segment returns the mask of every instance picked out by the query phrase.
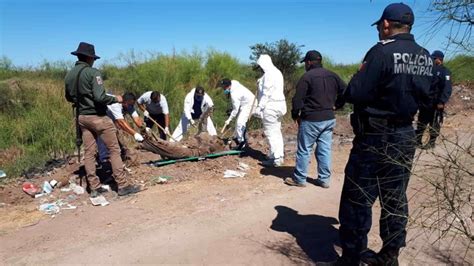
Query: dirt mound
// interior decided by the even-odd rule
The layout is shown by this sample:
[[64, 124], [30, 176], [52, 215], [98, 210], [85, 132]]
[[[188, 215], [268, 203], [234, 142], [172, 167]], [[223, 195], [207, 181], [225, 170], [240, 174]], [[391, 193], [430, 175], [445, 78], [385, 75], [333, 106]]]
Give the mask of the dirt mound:
[[446, 111], [450, 114], [465, 113], [470, 110], [474, 110], [474, 84], [470, 83], [465, 84], [460, 84], [453, 86], [452, 94], [446, 106]]

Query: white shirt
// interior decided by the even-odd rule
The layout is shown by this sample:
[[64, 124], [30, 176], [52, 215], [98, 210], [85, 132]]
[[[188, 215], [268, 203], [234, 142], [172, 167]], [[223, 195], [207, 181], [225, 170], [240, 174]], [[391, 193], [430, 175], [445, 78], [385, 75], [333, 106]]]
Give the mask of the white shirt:
[[248, 105], [252, 105], [255, 97], [253, 93], [248, 89], [236, 80], [232, 80], [231, 82], [230, 93], [233, 109], [229, 117], [231, 120], [236, 117], [241, 107], [242, 108], [243, 108]]
[[[195, 88], [194, 88], [186, 95], [184, 105], [184, 113], [187, 119], [190, 120], [192, 119], [192, 115], [190, 114], [194, 113], [193, 107], [194, 103], [194, 100]], [[203, 113], [207, 111], [210, 108], [214, 106], [213, 102], [209, 95], [205, 92], [201, 106], [201, 109]]]
[[107, 110], [106, 112], [109, 117], [114, 121], [122, 119], [124, 119], [124, 114], [128, 114], [132, 116], [134, 118], [139, 116], [134, 107], [130, 105], [130, 108], [126, 109], [124, 109], [122, 104], [120, 103], [115, 103], [107, 106]]
[[162, 114], [169, 114], [169, 110], [168, 105], [166, 98], [163, 94], [160, 94], [160, 102], [158, 103], [153, 103], [151, 99], [151, 97], [152, 91], [147, 91], [149, 92], [146, 92], [138, 98], [137, 103], [141, 105], [145, 105], [148, 112], [153, 115]]

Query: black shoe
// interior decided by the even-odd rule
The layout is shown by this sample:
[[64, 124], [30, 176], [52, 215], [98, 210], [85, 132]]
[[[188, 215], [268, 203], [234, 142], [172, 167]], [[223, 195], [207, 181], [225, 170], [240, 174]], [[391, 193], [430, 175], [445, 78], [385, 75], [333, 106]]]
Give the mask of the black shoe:
[[361, 255], [361, 262], [362, 262], [370, 266], [398, 266], [398, 257], [399, 253], [398, 249], [383, 249], [378, 253], [373, 252], [375, 251], [370, 250], [364, 251]]
[[108, 190], [101, 187], [98, 187], [100, 188], [91, 191], [90, 196], [92, 198], [93, 198], [97, 197], [101, 195], [109, 192]]
[[142, 191], [141, 190], [140, 186], [134, 185], [128, 185], [128, 186], [118, 189], [118, 193], [117, 191], [118, 196], [123, 196], [136, 193], [140, 191]]
[[237, 146], [232, 149], [236, 150], [240, 150], [244, 149], [247, 145], [247, 142], [246, 141], [238, 142], [236, 140]]

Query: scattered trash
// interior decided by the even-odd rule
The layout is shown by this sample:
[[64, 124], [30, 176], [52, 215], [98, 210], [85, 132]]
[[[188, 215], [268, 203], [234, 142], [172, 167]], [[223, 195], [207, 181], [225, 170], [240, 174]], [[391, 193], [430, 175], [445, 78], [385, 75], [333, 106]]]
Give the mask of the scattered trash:
[[57, 181], [53, 179], [53, 181], [52, 179], [49, 183], [53, 189], [54, 188], [55, 188], [58, 183], [58, 181]]
[[39, 206], [39, 210], [45, 213], [45, 214], [52, 215], [59, 213], [60, 209], [60, 207], [55, 203], [44, 203]]
[[77, 198], [77, 196], [76, 196], [72, 194], [73, 195], [69, 195], [66, 199], [68, 201], [75, 201]]
[[109, 185], [101, 185], [101, 188], [107, 190], [107, 191], [111, 191], [111, 189]]
[[80, 195], [85, 193], [85, 189], [82, 187], [74, 183], [71, 183], [69, 186], [69, 187], [75, 194]]
[[77, 209], [77, 206], [72, 206], [74, 205], [67, 204], [66, 207], [61, 207], [62, 210], [70, 210]]
[[61, 188], [60, 191], [63, 192], [70, 192], [72, 189], [68, 187], [69, 188]]
[[36, 194], [35, 193], [34, 198], [39, 198], [44, 196], [48, 194], [46, 193], [38, 193], [40, 194]]
[[36, 186], [33, 184], [29, 182], [24, 182], [22, 186], [22, 190], [27, 194], [33, 197], [40, 192], [40, 189]]
[[7, 176], [5, 172], [2, 170], [0, 170], [0, 178], [3, 178]]
[[49, 194], [53, 191], [53, 187], [51, 185], [48, 181], [44, 181], [42, 188], [43, 193], [48, 194]]
[[466, 101], [470, 101], [472, 99], [468, 96], [461, 96], [461, 99]]
[[232, 170], [226, 170], [224, 173], [224, 178], [232, 178], [243, 177], [247, 174], [246, 173]]
[[251, 169], [249, 168], [251, 167], [247, 164], [242, 162], [239, 162], [238, 167], [239, 170], [244, 171]]
[[105, 206], [109, 205], [109, 203], [104, 196], [100, 195], [101, 196], [98, 196], [94, 198], [90, 198], [90, 200], [93, 206]]
[[166, 183], [171, 179], [173, 178], [169, 176], [153, 176], [155, 177], [151, 177], [150, 180], [151, 185], [160, 184], [164, 184]]

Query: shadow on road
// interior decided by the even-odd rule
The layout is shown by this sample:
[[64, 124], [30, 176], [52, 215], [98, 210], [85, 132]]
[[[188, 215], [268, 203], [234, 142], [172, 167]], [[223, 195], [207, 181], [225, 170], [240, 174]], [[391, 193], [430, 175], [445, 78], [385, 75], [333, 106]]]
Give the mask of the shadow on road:
[[334, 225], [338, 225], [338, 220], [332, 217], [328, 217], [317, 215], [300, 215], [297, 211], [285, 206], [276, 206], [275, 208], [278, 213], [276, 217], [272, 222], [271, 229], [280, 232], [286, 232], [290, 234], [294, 237], [299, 248], [295, 247], [294, 242], [288, 241], [273, 243], [265, 246], [286, 256], [295, 263], [300, 263], [303, 261], [312, 260], [313, 262], [322, 261], [334, 261], [338, 256], [334, 246], [340, 246], [338, 232]]
[[281, 179], [284, 179], [292, 176], [294, 170], [294, 166], [282, 166], [280, 167], [265, 167], [260, 170], [260, 174], [266, 176], [275, 176]]

